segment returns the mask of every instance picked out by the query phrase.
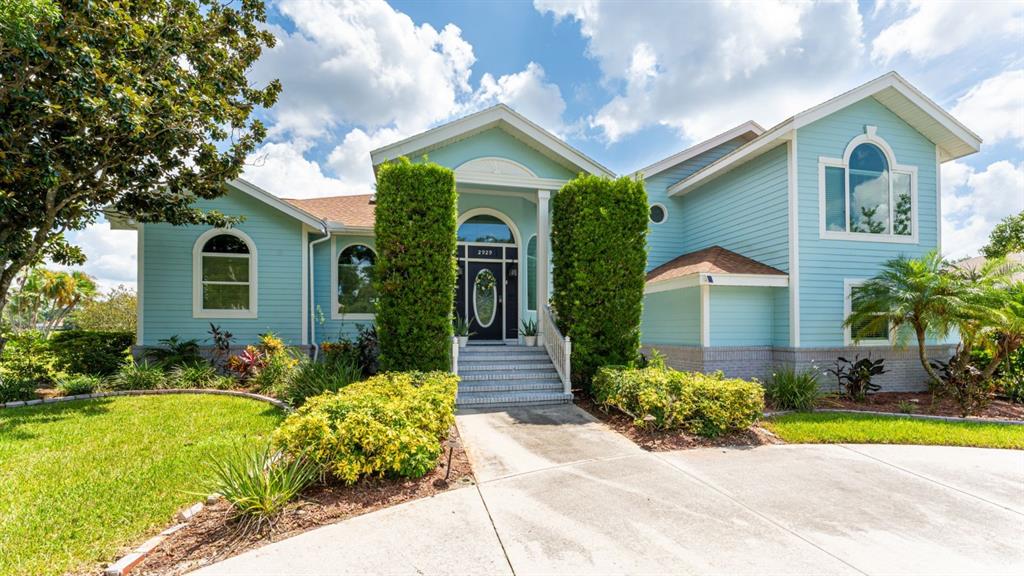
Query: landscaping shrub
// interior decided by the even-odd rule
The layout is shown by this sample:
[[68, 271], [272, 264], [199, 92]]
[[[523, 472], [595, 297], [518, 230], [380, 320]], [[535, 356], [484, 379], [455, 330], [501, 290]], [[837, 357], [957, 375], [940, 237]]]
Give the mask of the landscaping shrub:
[[376, 305], [376, 328], [380, 345], [380, 365], [383, 370], [445, 370], [449, 368], [452, 331], [452, 314], [456, 275], [455, 263], [457, 199], [454, 174], [451, 170], [432, 163], [413, 164], [406, 158], [380, 165], [377, 176], [375, 233], [377, 253], [375, 288], [378, 294]]
[[764, 392], [757, 382], [725, 378], [721, 373], [709, 374], [683, 372], [661, 367], [634, 368], [622, 367], [604, 367], [599, 369], [592, 383], [592, 390], [595, 400], [601, 405], [615, 407], [632, 416], [637, 427], [651, 426], [657, 429], [680, 429], [703, 436], [714, 437], [729, 431], [745, 429], [754, 423], [762, 414], [764, 406]]
[[58, 388], [64, 396], [70, 396], [93, 393], [101, 387], [102, 381], [99, 377], [83, 374], [78, 374], [65, 377], [59, 381]]
[[197, 339], [182, 340], [175, 335], [168, 338], [159, 340], [160, 347], [151, 348], [146, 351], [147, 358], [151, 359], [156, 363], [168, 369], [178, 365], [198, 363], [203, 360], [200, 354], [200, 347]]
[[322, 361], [305, 360], [301, 362], [289, 379], [282, 393], [283, 399], [293, 406], [301, 406], [307, 398], [328, 392], [335, 392], [359, 380], [362, 374], [361, 368], [352, 356], [326, 356]]
[[640, 340], [639, 330], [645, 277], [648, 216], [647, 198], [642, 180], [623, 177], [615, 180], [582, 174], [568, 183], [554, 197], [552, 204], [553, 305], [561, 331], [572, 338], [572, 373], [575, 380], [585, 385], [601, 365], [631, 364], [637, 360]]
[[839, 393], [854, 401], [862, 401], [866, 399], [867, 395], [879, 391], [881, 386], [872, 382], [874, 377], [885, 373], [884, 359], [871, 360], [870, 355], [866, 358], [861, 358], [857, 354], [852, 361], [844, 357], [838, 357], [833, 368], [828, 371], [836, 377]]
[[996, 382], [996, 386], [1000, 393], [1011, 402], [1015, 403], [1024, 404], [1024, 377], [1017, 375], [1001, 376]]
[[317, 462], [328, 474], [341, 481], [350, 484], [365, 476], [421, 477], [434, 468], [442, 450], [441, 441], [454, 423], [454, 408], [458, 377], [447, 372], [390, 372], [350, 385], [337, 392], [324, 394], [307, 399], [306, 403], [286, 419], [274, 436], [275, 444], [293, 456], [307, 456]]
[[37, 386], [34, 380], [19, 377], [15, 374], [4, 370], [0, 370], [0, 403], [30, 400], [35, 398], [35, 391]]
[[49, 346], [57, 360], [58, 367], [67, 372], [103, 376], [115, 374], [129, 357], [131, 347], [135, 339], [134, 334], [126, 332], [117, 332], [74, 330], [53, 333], [49, 341]]
[[303, 457], [283, 457], [268, 446], [263, 447], [237, 450], [232, 454], [212, 461], [211, 474], [214, 479], [213, 490], [223, 496], [231, 505], [236, 519], [240, 520], [244, 531], [259, 530], [267, 526], [283, 509], [286, 504], [317, 479], [320, 471], [315, 463]]
[[970, 355], [960, 350], [947, 362], [932, 361], [932, 366], [939, 374], [939, 381], [933, 385], [935, 395], [951, 398], [958, 405], [960, 416], [964, 417], [979, 413], [989, 405], [996, 384], [993, 380], [984, 378], [982, 371], [971, 362]]
[[[63, 376], [57, 365], [57, 359], [52, 353], [47, 340], [41, 332], [28, 331], [9, 337], [0, 360], [0, 377], [4, 382], [3, 386], [10, 397], [9, 401], [31, 399], [36, 388], [45, 388], [54, 386], [59, 378]], [[26, 396], [22, 398], [14, 398], [14, 396]]]
[[159, 365], [150, 365], [146, 360], [139, 363], [131, 362], [124, 365], [118, 373], [108, 380], [107, 387], [113, 390], [150, 390], [164, 387], [165, 374]]
[[812, 369], [797, 371], [793, 366], [781, 366], [776, 368], [765, 386], [765, 396], [774, 409], [783, 410], [812, 411], [820, 394], [817, 370]]
[[189, 389], [194, 388], [211, 388], [219, 378], [216, 369], [211, 365], [204, 363], [195, 363], [176, 366], [167, 374], [164, 385], [169, 388]]

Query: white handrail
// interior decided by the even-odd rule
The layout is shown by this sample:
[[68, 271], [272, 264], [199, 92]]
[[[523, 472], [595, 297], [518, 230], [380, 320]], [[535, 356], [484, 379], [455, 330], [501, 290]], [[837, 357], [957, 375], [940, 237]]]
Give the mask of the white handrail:
[[458, 374], [459, 341], [458, 336], [453, 336], [451, 346], [451, 372], [454, 374]]
[[541, 330], [544, 346], [555, 367], [563, 386], [563, 392], [571, 394], [571, 341], [569, 337], [562, 335], [557, 326], [553, 312], [549, 305], [544, 305], [540, 320], [543, 325]]

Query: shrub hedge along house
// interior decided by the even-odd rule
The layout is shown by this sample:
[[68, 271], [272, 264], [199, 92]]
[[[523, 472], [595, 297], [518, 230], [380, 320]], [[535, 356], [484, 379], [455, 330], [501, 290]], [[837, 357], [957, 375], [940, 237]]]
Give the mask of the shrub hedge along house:
[[[837, 356], [858, 354], [887, 359], [882, 388], [923, 388], [926, 381], [912, 350], [900, 349], [889, 332], [843, 329], [843, 320], [856, 303], [856, 286], [896, 255], [918, 257], [940, 246], [940, 164], [979, 151], [980, 138], [895, 73], [889, 73], [766, 129], [749, 121], [628, 175], [643, 182], [627, 186], [606, 168], [506, 106], [497, 105], [371, 152], [379, 194], [316, 198], [318, 190], [288, 189], [265, 191], [242, 180], [229, 182], [227, 195], [201, 205], [246, 218], [231, 230], [111, 221], [113, 226], [138, 230], [138, 347], [153, 346], [168, 336], [204, 338], [210, 321], [234, 333], [240, 343], [255, 341], [262, 332], [273, 331], [291, 345], [306, 346], [355, 335], [359, 326], [375, 323], [380, 299], [395, 296], [380, 318], [384, 349], [422, 350], [424, 369], [439, 367], [453, 353], [448, 324], [455, 316], [469, 323], [470, 345], [501, 345], [521, 353], [523, 321], [537, 321], [537, 347], [524, 366], [550, 357], [564, 379], [564, 334], [581, 345], [573, 369], [591, 370], [605, 358], [585, 360], [592, 351], [623, 361], [617, 355], [638, 343], [662, 351], [670, 367], [743, 377], [765, 377], [774, 366], [828, 366]], [[552, 209], [565, 201], [581, 212], [614, 210], [603, 235], [591, 231], [567, 252], [552, 251]], [[451, 243], [415, 227], [422, 223], [435, 232], [447, 230], [454, 216], [454, 290], [450, 307], [440, 285], [447, 285]], [[646, 279], [628, 272], [635, 255], [646, 231]], [[601, 331], [623, 331], [626, 342], [604, 350]], [[617, 285], [625, 294], [595, 308], [600, 293]], [[646, 201], [641, 231], [629, 197]], [[544, 312], [553, 300], [567, 315], [554, 321]], [[952, 345], [935, 340], [933, 357], [945, 357]], [[440, 271], [415, 271], [418, 262], [432, 262]], [[432, 167], [416, 171], [400, 157]], [[616, 263], [627, 271], [596, 267], [601, 262]], [[373, 280], [382, 262], [388, 270], [378, 283]], [[394, 367], [406, 367], [405, 360], [393, 357]], [[410, 289], [402, 283], [438, 285]], [[576, 303], [591, 315], [577, 316]]]

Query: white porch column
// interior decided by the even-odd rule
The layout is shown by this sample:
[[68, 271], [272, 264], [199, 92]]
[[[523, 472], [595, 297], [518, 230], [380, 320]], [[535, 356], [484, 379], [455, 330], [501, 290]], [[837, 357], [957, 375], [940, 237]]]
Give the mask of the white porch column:
[[549, 208], [550, 190], [538, 190], [537, 213], [537, 268], [536, 288], [538, 325], [537, 346], [543, 346], [545, 330], [543, 307], [547, 305], [548, 299], [548, 270], [549, 258], [548, 254], [549, 234]]

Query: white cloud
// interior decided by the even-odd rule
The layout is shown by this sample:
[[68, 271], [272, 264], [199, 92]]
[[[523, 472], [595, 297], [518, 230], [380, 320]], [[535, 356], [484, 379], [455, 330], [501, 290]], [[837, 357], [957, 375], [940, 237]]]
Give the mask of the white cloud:
[[1024, 146], [1024, 68], [1007, 70], [996, 76], [986, 79], [975, 86], [957, 101], [952, 113], [969, 127], [980, 134], [988, 146], [1005, 139], [1013, 140], [1020, 146]]
[[588, 53], [600, 65], [606, 87], [622, 90], [593, 116], [590, 123], [613, 142], [653, 124], [673, 127], [691, 140], [707, 137], [751, 118], [769, 125], [842, 91], [860, 76], [862, 23], [856, 4], [763, 2], [759, 3], [697, 3], [659, 4], [658, 10], [639, 10], [629, 3], [562, 2], [535, 0], [535, 8], [559, 18], [571, 17], [580, 22], [581, 32], [588, 40]]
[[996, 37], [1014, 37], [1019, 40], [1024, 31], [1024, 4], [1012, 1], [959, 2], [914, 0], [909, 3], [906, 17], [883, 29], [873, 41], [871, 55], [874, 61], [885, 64], [904, 53], [920, 61], [926, 61], [952, 53], [978, 40]]
[[475, 60], [471, 46], [461, 37], [461, 29], [450, 23], [439, 32], [429, 24], [416, 25], [406, 14], [396, 11], [383, 1], [335, 2], [324, 0], [278, 1], [278, 10], [295, 24], [295, 31], [290, 33], [279, 27], [271, 28], [279, 41], [276, 47], [265, 52], [251, 75], [256, 82], [279, 78], [284, 87], [279, 102], [270, 112], [274, 122], [272, 136], [316, 137], [343, 123], [371, 129], [392, 125], [405, 132], [422, 130], [434, 122], [447, 118], [456, 105], [459, 94], [468, 92], [471, 67]]
[[316, 161], [309, 160], [304, 156], [312, 145], [308, 140], [290, 140], [292, 141], [264, 144], [251, 156], [242, 177], [279, 197], [305, 198], [366, 193], [372, 191], [358, 182], [346, 181], [326, 175]]
[[563, 117], [566, 108], [566, 104], [557, 85], [546, 82], [544, 69], [538, 64], [531, 61], [523, 71], [516, 73], [502, 76], [496, 79], [489, 72], [482, 77], [479, 90], [475, 94], [471, 104], [475, 108], [483, 108], [501, 101], [553, 133], [564, 136], [565, 128]]
[[1002, 160], [993, 163], [980, 172], [958, 160], [942, 165], [942, 244], [945, 255], [955, 258], [976, 255], [987, 242], [991, 229], [1006, 216], [1024, 211], [1024, 162], [1015, 165], [1008, 161]]
[[47, 263], [48, 268], [64, 270], [82, 270], [94, 278], [101, 292], [105, 292], [121, 284], [135, 289], [137, 266], [136, 262], [137, 252], [136, 232], [129, 230], [112, 230], [105, 220], [90, 225], [79, 231], [72, 231], [65, 234], [68, 242], [81, 247], [87, 256], [87, 260], [84, 266], [66, 266]]

